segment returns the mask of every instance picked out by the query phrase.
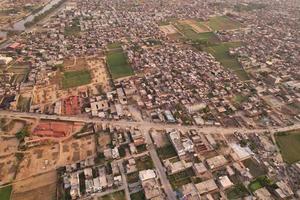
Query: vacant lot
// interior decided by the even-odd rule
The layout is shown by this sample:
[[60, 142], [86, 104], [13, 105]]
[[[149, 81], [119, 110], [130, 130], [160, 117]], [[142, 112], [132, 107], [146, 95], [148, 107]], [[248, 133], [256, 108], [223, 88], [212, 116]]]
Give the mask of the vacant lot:
[[161, 160], [163, 160], [177, 156], [177, 155], [176, 151], [172, 145], [173, 144], [168, 144], [170, 145], [167, 145], [163, 147], [157, 149], [157, 152]]
[[237, 42], [226, 42], [228, 43], [223, 43], [215, 45], [205, 48], [205, 51], [212, 54], [223, 66], [232, 71], [242, 80], [248, 80], [249, 78], [248, 74], [245, 71], [242, 67], [238, 60], [235, 56], [231, 56], [229, 53], [229, 49], [237, 47], [241, 45], [241, 43]]
[[109, 50], [120, 49], [122, 48], [122, 44], [118, 42], [114, 42], [116, 43], [111, 43], [107, 45], [107, 47]]
[[300, 160], [300, 130], [293, 130], [295, 131], [283, 132], [277, 133], [275, 136], [277, 144], [283, 157], [284, 161], [290, 164], [296, 162]]
[[99, 197], [98, 200], [124, 200], [126, 199], [124, 191], [119, 191], [117, 192], [103, 196], [104, 197]]
[[139, 181], [139, 172], [132, 172], [134, 173], [127, 174], [127, 182], [130, 184], [135, 183]]
[[16, 177], [17, 181], [19, 179], [30, 177], [35, 175], [39, 173], [47, 172], [48, 171], [53, 170], [56, 168], [58, 159], [59, 157], [59, 145], [57, 144], [53, 144], [49, 145], [45, 145], [28, 149], [24, 155], [24, 157], [20, 163], [19, 165], [18, 172]]
[[12, 199], [15, 200], [38, 200], [36, 199], [51, 200], [56, 199], [56, 185], [57, 181], [56, 176], [56, 172], [54, 169], [53, 171], [47, 172], [41, 175], [34, 176], [21, 181], [17, 182], [13, 187]]
[[230, 188], [227, 192], [226, 190], [227, 198], [231, 200], [232, 199], [240, 199], [244, 197], [249, 195], [249, 192], [248, 191], [242, 183], [240, 183], [236, 185], [231, 189]]
[[130, 195], [131, 200], [146, 200], [146, 198], [143, 191], [139, 191], [141, 192], [134, 193]]
[[243, 163], [245, 167], [249, 169], [250, 173], [255, 177], [258, 177], [266, 174], [266, 173], [265, 169], [260, 166], [255, 161], [250, 158], [245, 160], [244, 159]]
[[241, 27], [241, 24], [239, 22], [235, 21], [232, 19], [228, 17], [224, 16], [218, 16], [208, 19], [210, 20], [204, 23], [209, 26], [212, 30], [216, 31], [221, 30], [226, 30], [237, 29]]
[[144, 157], [140, 157], [137, 159], [136, 160], [137, 169], [140, 171], [149, 169], [153, 169], [153, 166], [154, 168], [153, 162], [150, 156], [142, 156]]
[[163, 25], [165, 26], [160, 26], [159, 29], [167, 35], [174, 34], [178, 33], [177, 32], [176, 28], [172, 25]]
[[13, 66], [8, 68], [7, 70], [9, 73], [13, 73], [12, 79], [11, 79], [10, 83], [14, 85], [15, 84], [21, 83], [21, 82], [25, 80], [27, 76], [29, 71], [29, 67], [27, 66], [22, 66], [16, 65], [18, 66]]
[[184, 185], [192, 182], [192, 177], [195, 176], [195, 175], [192, 169], [190, 168], [184, 171], [173, 174], [168, 176], [168, 178], [173, 188], [174, 189], [178, 189]]
[[80, 25], [79, 19], [74, 19], [70, 25], [65, 27], [64, 35], [65, 34], [67, 36], [75, 36], [79, 34], [81, 30]]
[[249, 189], [253, 192], [261, 188], [266, 186], [270, 186], [272, 183], [270, 179], [267, 178], [269, 177], [263, 176], [256, 178], [255, 180], [250, 183], [248, 187], [249, 187]]
[[122, 49], [117, 49], [119, 50], [116, 50], [108, 52], [107, 57], [106, 55], [109, 71], [112, 77], [112, 79], [116, 79], [124, 77], [133, 75], [134, 73], [132, 69], [127, 60], [127, 56], [125, 54]]
[[192, 27], [187, 24], [178, 22], [173, 25], [177, 28], [180, 33], [184, 35], [187, 39], [196, 40], [198, 36], [198, 35], [192, 28]]
[[198, 22], [194, 20], [184, 20], [183, 22], [187, 24], [193, 28], [193, 30], [197, 32], [197, 33], [210, 32], [209, 26], [208, 28], [204, 23]]
[[83, 85], [89, 84], [91, 81], [91, 76], [89, 71], [87, 70], [82, 70], [78, 71], [71, 71], [65, 72], [63, 73], [62, 84], [63, 89], [66, 89], [76, 87]]
[[27, 96], [20, 95], [18, 99], [17, 108], [19, 111], [24, 112], [28, 112], [30, 108], [30, 106], [31, 98], [29, 97], [25, 97]]
[[80, 161], [81, 160], [87, 159], [87, 158], [95, 155], [96, 153], [96, 146], [95, 137], [90, 135], [88, 136], [82, 137], [79, 139], [75, 139], [71, 138], [67, 140], [65, 140], [62, 146], [62, 150], [60, 154], [60, 158], [58, 162], [59, 165], [65, 165]]

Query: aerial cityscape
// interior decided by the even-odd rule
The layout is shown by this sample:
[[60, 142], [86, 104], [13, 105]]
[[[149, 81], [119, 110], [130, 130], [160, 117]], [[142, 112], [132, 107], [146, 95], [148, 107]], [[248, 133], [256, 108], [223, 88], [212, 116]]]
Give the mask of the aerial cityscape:
[[300, 0], [75, 0], [0, 0], [0, 200], [235, 200], [292, 200], [300, 199]]

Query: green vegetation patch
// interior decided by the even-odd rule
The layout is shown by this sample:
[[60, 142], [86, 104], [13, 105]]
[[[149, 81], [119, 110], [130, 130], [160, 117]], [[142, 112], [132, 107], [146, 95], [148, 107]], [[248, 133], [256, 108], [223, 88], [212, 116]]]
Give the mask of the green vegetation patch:
[[118, 42], [114, 42], [116, 43], [111, 43], [107, 45], [107, 48], [110, 50], [116, 49], [120, 49], [123, 47], [121, 46], [122, 44]]
[[170, 145], [167, 145], [163, 147], [157, 149], [158, 156], [159, 156], [161, 160], [163, 160], [177, 156], [177, 152], [176, 151], [172, 145], [173, 144], [168, 144]]
[[290, 164], [294, 163], [300, 160], [300, 129], [297, 129], [299, 130], [295, 130], [286, 132], [280, 132], [276, 134], [275, 135], [277, 145], [279, 148], [284, 161]]
[[138, 153], [141, 153], [147, 151], [147, 145], [145, 144], [143, 144], [136, 147]]
[[108, 52], [107, 57], [106, 55], [109, 71], [112, 77], [112, 79], [116, 79], [128, 76], [134, 75], [133, 69], [132, 69], [127, 60], [127, 57], [121, 48], [120, 50]]
[[136, 165], [138, 170], [140, 171], [149, 169], [153, 169], [154, 167], [153, 162], [150, 156], [145, 156], [141, 157], [140, 156], [137, 160], [136, 158]]
[[211, 29], [215, 31], [222, 30], [228, 30], [237, 29], [242, 27], [240, 23], [226, 16], [218, 16], [210, 18], [208, 22], [205, 23], [211, 28]]
[[135, 183], [139, 181], [139, 172], [132, 172], [134, 173], [127, 174], [127, 182], [130, 184]]
[[64, 34], [67, 36], [74, 36], [79, 34], [81, 30], [80, 26], [80, 22], [79, 19], [74, 19], [71, 24], [71, 25], [65, 27]]
[[17, 109], [22, 112], [28, 112], [30, 108], [31, 97], [30, 99], [30, 97], [23, 97], [25, 96], [20, 95], [18, 99]]
[[146, 200], [146, 199], [145, 195], [143, 191], [139, 191], [141, 192], [134, 193], [130, 195], [131, 200]]
[[231, 189], [226, 192], [227, 198], [231, 200], [236, 199], [243, 199], [241, 198], [245, 197], [249, 195], [249, 193], [245, 186], [241, 183], [240, 183], [236, 185]]
[[174, 189], [178, 189], [182, 187], [184, 185], [192, 182], [192, 177], [195, 176], [194, 172], [191, 168], [185, 170], [168, 176], [169, 181], [173, 188]]
[[11, 193], [12, 189], [12, 186], [10, 185], [8, 186], [6, 186], [2, 188], [0, 188], [0, 200], [10, 200]]
[[211, 54], [226, 68], [232, 71], [237, 74], [238, 77], [242, 80], [249, 80], [249, 77], [245, 70], [244, 70], [236, 57], [229, 54], [229, 49], [241, 46], [241, 43], [239, 42], [225, 42], [227, 43], [223, 43], [215, 45], [214, 45], [204, 48], [204, 50]]
[[116, 192], [100, 197], [98, 197], [98, 200], [126, 200], [125, 193], [123, 190], [121, 191]]
[[63, 73], [62, 84], [63, 89], [66, 89], [81, 86], [81, 85], [85, 85], [91, 83], [91, 76], [89, 71], [87, 70], [81, 70], [77, 71], [71, 71], [65, 72]]
[[258, 177], [266, 174], [266, 170], [252, 159], [250, 158], [245, 160], [244, 159], [243, 163], [245, 166], [246, 167], [250, 170], [250, 172], [254, 177]]
[[253, 192], [254, 192], [259, 189], [266, 186], [271, 186], [272, 184], [271, 180], [267, 178], [269, 177], [266, 176], [261, 176], [257, 178], [248, 185], [250, 186], [248, 186], [252, 193]]
[[191, 26], [183, 22], [182, 23], [178, 22], [174, 23], [174, 25], [178, 30], [181, 34], [182, 33], [185, 38], [185, 39], [190, 40], [194, 42], [200, 42], [204, 43], [206, 42], [215, 43], [219, 42], [218, 38], [216, 36], [213, 32], [209, 32], [197, 33], [196, 30], [195, 32]]
[[27, 66], [14, 66], [10, 67], [6, 70], [10, 73], [13, 73], [12, 79], [11, 79], [10, 83], [14, 85], [22, 82], [27, 78], [29, 71], [29, 67]]

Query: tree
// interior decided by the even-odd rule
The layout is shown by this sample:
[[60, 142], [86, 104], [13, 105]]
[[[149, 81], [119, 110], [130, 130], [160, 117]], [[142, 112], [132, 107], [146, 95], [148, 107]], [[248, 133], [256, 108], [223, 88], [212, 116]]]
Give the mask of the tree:
[[17, 140], [18, 139], [21, 141], [23, 141], [25, 137], [29, 136], [29, 132], [28, 132], [27, 128], [23, 128], [22, 130], [16, 133]]

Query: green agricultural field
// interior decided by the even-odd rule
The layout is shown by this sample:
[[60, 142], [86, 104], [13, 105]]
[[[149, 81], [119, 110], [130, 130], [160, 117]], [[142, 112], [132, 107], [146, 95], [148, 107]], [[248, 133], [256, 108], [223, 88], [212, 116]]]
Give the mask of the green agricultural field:
[[83, 85], [85, 85], [91, 83], [91, 76], [89, 71], [87, 70], [81, 70], [77, 71], [71, 71], [65, 72], [63, 73], [62, 82], [62, 88], [65, 89], [76, 87]]
[[183, 22], [182, 23], [178, 22], [173, 25], [178, 29], [178, 30], [181, 34], [182, 33], [187, 40], [191, 40], [195, 42], [200, 41], [206, 42], [209, 41], [212, 43], [217, 43], [218, 41], [217, 37], [216, 36], [213, 32], [209, 32], [197, 33], [196, 30], [195, 32], [191, 26]]
[[12, 189], [12, 186], [5, 186], [7, 187], [0, 188], [0, 200], [10, 200], [11, 193]]
[[121, 43], [117, 42], [113, 43], [111, 43], [107, 45], [107, 48], [110, 50], [117, 49], [121, 49], [122, 48]]
[[210, 46], [206, 48], [204, 48], [204, 50], [211, 54], [225, 67], [236, 73], [238, 77], [242, 80], [248, 80], [249, 78], [248, 74], [244, 70], [239, 62], [236, 57], [230, 55], [229, 53], [229, 49], [232, 48], [237, 47], [241, 45], [241, 43], [237, 42], [226, 42], [228, 43], [223, 43], [215, 45]]
[[123, 190], [121, 191], [116, 192], [100, 197], [98, 197], [98, 200], [126, 200], [125, 193]]
[[209, 19], [209, 21], [205, 22], [211, 29], [215, 31], [222, 30], [228, 30], [237, 29], [242, 27], [240, 23], [229, 18], [230, 17], [224, 16], [217, 16]]
[[296, 130], [287, 132], [280, 132], [275, 135], [276, 141], [279, 148], [284, 161], [290, 164], [294, 163], [300, 160], [300, 129]]
[[195, 32], [192, 28], [192, 27], [187, 24], [178, 22], [173, 25], [178, 29], [178, 31], [184, 35], [186, 39], [195, 40], [199, 39], [198, 38], [198, 33]]
[[127, 56], [125, 54], [122, 49], [121, 50], [108, 52], [107, 57], [106, 55], [109, 71], [112, 77], [112, 79], [116, 79], [128, 76], [134, 75], [133, 69], [132, 69], [127, 60]]

